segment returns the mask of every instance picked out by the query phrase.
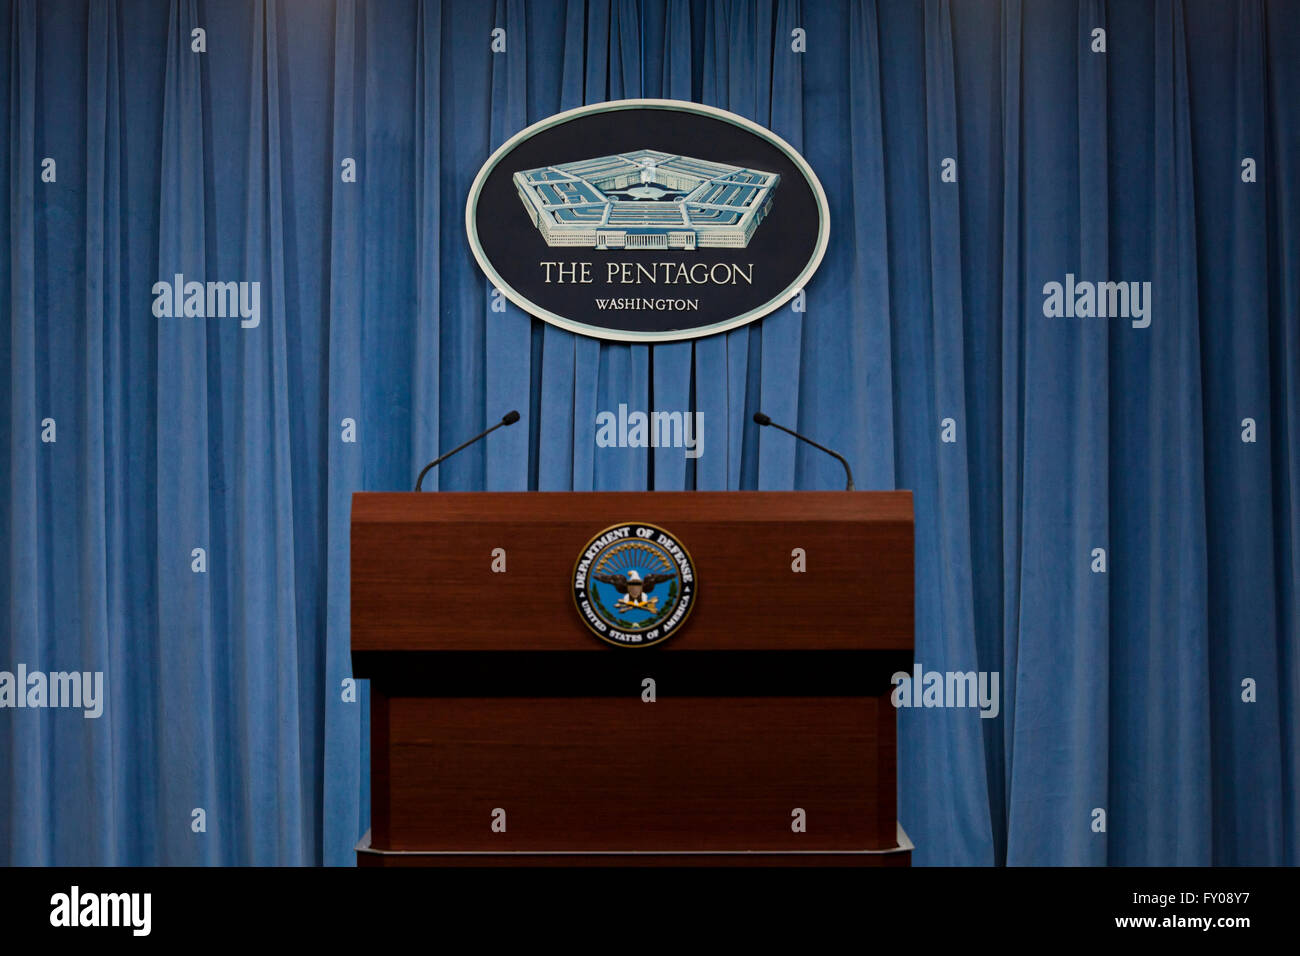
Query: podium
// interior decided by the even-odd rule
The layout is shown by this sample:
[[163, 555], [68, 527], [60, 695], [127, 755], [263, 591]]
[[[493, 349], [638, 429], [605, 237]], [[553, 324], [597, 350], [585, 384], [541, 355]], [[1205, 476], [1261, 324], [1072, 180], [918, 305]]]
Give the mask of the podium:
[[[358, 846], [358, 865], [908, 865], [911, 846], [897, 821], [895, 712], [890, 702], [891, 674], [913, 668], [913, 517], [911, 492], [428, 492], [353, 494], [351, 528], [351, 639], [354, 676], [370, 680], [371, 830]], [[597, 612], [620, 623], [605, 632]]]

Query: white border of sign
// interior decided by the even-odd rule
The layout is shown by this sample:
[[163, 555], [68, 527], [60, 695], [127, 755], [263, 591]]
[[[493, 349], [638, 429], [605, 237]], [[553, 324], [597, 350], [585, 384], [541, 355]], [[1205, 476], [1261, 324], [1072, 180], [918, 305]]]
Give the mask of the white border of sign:
[[[488, 278], [509, 300], [530, 314], [571, 332], [607, 340], [633, 342], [672, 342], [712, 335], [731, 330], [763, 317], [790, 301], [807, 283], [822, 261], [829, 239], [830, 220], [828, 202], [820, 181], [800, 153], [778, 135], [739, 115], [720, 109], [687, 101], [659, 99], [629, 99], [592, 104], [553, 115], [518, 132], [494, 152], [475, 177], [467, 198], [465, 218], [470, 246], [477, 263]], [[479, 241], [474, 214], [481, 189], [494, 168], [518, 143], [546, 129], [587, 114], [641, 108], [669, 109], [700, 114], [730, 123], [756, 135], [780, 149], [794, 164], [812, 188], [818, 209], [818, 236], [814, 253], [795, 279], [782, 291], [762, 305], [739, 316], [704, 327], [656, 332], [638, 332], [608, 329], [579, 322], [542, 308], [521, 294], [502, 279], [484, 253]]]

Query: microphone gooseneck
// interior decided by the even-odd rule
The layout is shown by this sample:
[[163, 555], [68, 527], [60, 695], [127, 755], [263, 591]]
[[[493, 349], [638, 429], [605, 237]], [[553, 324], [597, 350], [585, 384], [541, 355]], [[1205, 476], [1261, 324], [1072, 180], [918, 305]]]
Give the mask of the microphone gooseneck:
[[770, 426], [778, 429], [800, 440], [805, 442], [837, 459], [845, 469], [847, 481], [845, 490], [850, 491], [855, 490], [851, 470], [848, 462], [843, 456], [829, 448], [818, 443], [809, 438], [775, 422], [767, 414], [757, 410], [753, 415], [753, 421], [757, 424], [765, 427]]
[[421, 492], [423, 479], [429, 471], [465, 448], [484, 438], [489, 434], [499, 428], [511, 425], [519, 421], [521, 416], [517, 410], [511, 410], [498, 422], [481, 433], [449, 451], [427, 464], [420, 473], [415, 484], [414, 491]]

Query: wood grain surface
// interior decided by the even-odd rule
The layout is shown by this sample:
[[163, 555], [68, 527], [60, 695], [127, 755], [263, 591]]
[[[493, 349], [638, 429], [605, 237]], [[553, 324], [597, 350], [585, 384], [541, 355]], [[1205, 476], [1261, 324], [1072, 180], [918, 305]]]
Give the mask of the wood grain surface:
[[[912, 500], [910, 492], [729, 492], [437, 493], [358, 493], [353, 496], [351, 621], [353, 650], [585, 650], [618, 654], [711, 650], [911, 649], [913, 628]], [[658, 525], [676, 537], [692, 556], [697, 578], [696, 606], [677, 635], [652, 648], [613, 648], [595, 637], [583, 624], [573, 602], [571, 583], [575, 561], [587, 542], [610, 525], [635, 521]], [[493, 573], [491, 566], [493, 548], [506, 549], [507, 573]], [[804, 549], [807, 571], [792, 572], [792, 550]]]
[[[897, 845], [895, 712], [889, 702], [889, 673], [909, 668], [913, 636], [913, 502], [908, 492], [437, 493], [356, 493], [352, 518], [352, 645], [355, 675], [371, 678], [371, 849], [422, 852], [417, 857], [359, 853], [366, 866], [612, 864], [906, 865], [911, 854], [861, 855]], [[613, 648], [587, 631], [573, 603], [573, 565], [588, 542], [610, 526], [633, 522], [659, 525], [689, 551], [698, 583], [692, 616], [671, 639], [649, 648]], [[653, 675], [661, 691], [653, 704], [640, 698], [642, 678]], [[492, 572], [494, 548], [506, 550], [507, 573]], [[791, 567], [793, 549], [803, 549], [807, 570], [796, 574]], [[806, 832], [790, 827], [796, 807], [806, 813]], [[505, 833], [491, 828], [496, 808], [506, 811]]]
[[[691, 698], [643, 702], [638, 698], [392, 698], [372, 696], [372, 846], [382, 849], [495, 851], [736, 851], [887, 849], [895, 844], [894, 712], [886, 698]], [[797, 807], [806, 813], [807, 832], [792, 831], [792, 813]], [[492, 831], [492, 813], [505, 810], [506, 832]]]

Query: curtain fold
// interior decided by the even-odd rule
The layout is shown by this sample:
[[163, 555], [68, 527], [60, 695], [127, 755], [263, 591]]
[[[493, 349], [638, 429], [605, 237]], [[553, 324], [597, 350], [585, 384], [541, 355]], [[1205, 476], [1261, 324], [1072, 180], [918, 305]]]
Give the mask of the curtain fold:
[[351, 673], [349, 615], [350, 589], [337, 583], [350, 580], [349, 528], [352, 491], [366, 487], [364, 442], [376, 441], [361, 413], [363, 366], [356, 358], [362, 354], [362, 244], [358, 242], [362, 194], [361, 183], [343, 178], [350, 164], [364, 174], [366, 157], [359, 133], [364, 119], [357, 94], [364, 67], [357, 45], [358, 10], [355, 0], [339, 0], [334, 10], [332, 96], [328, 170], [330, 179], [328, 284], [328, 418], [325, 424], [326, 438], [327, 521], [325, 539], [327, 569], [323, 700], [324, 718], [323, 863], [344, 866], [354, 861], [348, 836], [360, 836], [368, 823], [369, 707], [368, 682], [362, 682], [349, 701], [345, 695]]
[[[30, 425], [47, 417], [39, 412], [37, 399], [36, 214], [35, 193], [37, 183], [35, 75], [36, 61], [35, 2], [13, 3], [8, 13], [8, 128], [9, 154], [7, 292], [9, 382], [8, 395], [9, 428], [8, 434], [5, 596], [8, 614], [7, 651], [14, 662], [40, 659], [42, 653], [42, 594], [37, 455], [41, 433]], [[21, 821], [25, 826], [11, 828], [9, 853], [13, 858], [48, 864], [52, 855], [51, 795], [44, 753], [50, 745], [48, 720], [9, 721], [3, 767], [6, 778], [4, 808], [6, 820]]]
[[1300, 43], [1300, 16], [1274, 0], [1265, 6], [1266, 93], [1269, 113], [1266, 149], [1272, 167], [1281, 172], [1271, 184], [1268, 223], [1276, 242], [1270, 242], [1269, 332], [1270, 408], [1275, 410], [1275, 426], [1270, 437], [1273, 450], [1274, 551], [1278, 583], [1273, 602], [1278, 611], [1276, 639], [1279, 720], [1281, 732], [1282, 798], [1279, 804], [1284, 823], [1279, 853], [1289, 865], [1300, 859], [1300, 649], [1295, 638], [1300, 631], [1300, 471], [1300, 322], [1295, 321], [1300, 314], [1300, 191], [1296, 177], [1285, 174], [1300, 165], [1300, 102], [1294, 94], [1298, 78], [1294, 58], [1283, 58]]
[[211, 817], [214, 839], [160, 840], [161, 864], [190, 865], [221, 862], [221, 821], [215, 753], [213, 679], [218, 663], [213, 631], [212, 580], [228, 578], [231, 550], [212, 536], [209, 417], [216, 403], [210, 403], [209, 331], [204, 323], [184, 321], [186, 295], [207, 278], [206, 171], [202, 61], [191, 55], [191, 32], [199, 27], [196, 1], [173, 3], [168, 31], [162, 119], [156, 294], [170, 297], [172, 320], [159, 322], [156, 344], [156, 588], [154, 663], [158, 818], [180, 826], [196, 810]]
[[[116, 214], [121, 202], [121, 93], [117, 78], [121, 67], [117, 31], [117, 2], [107, 2], [89, 10], [86, 68], [86, 218], [85, 225], [84, 430], [80, 451], [86, 462], [78, 520], [81, 553], [80, 650], [93, 669], [122, 674], [127, 668], [121, 640], [101, 641], [100, 626], [120, 638], [123, 632], [123, 574], [114, 556], [122, 553], [125, 545], [122, 527], [123, 427], [120, 412], [124, 379], [118, 344], [122, 320], [120, 304], [122, 224]], [[131, 715], [125, 707], [112, 708], [113, 724], [85, 740], [86, 792], [74, 831], [90, 848], [91, 855], [110, 864], [118, 861], [129, 808], [119, 795], [120, 759], [133, 736]]]
[[[800, 416], [799, 399], [802, 386], [804, 315], [788, 305], [775, 311], [756, 331], [759, 360], [756, 403], [741, 407], [743, 425], [749, 428], [746, 410], [758, 407], [779, 423], [798, 423], [789, 427], [806, 427]], [[804, 149], [802, 55], [792, 51], [790, 37], [802, 21], [801, 4], [794, 0], [777, 2], [771, 40], [759, 36], [760, 48], [772, 47], [770, 82], [766, 94], [759, 90], [759, 100], [769, 103], [766, 113], [753, 117], [802, 153]], [[758, 468], [754, 486], [762, 490], [791, 488], [796, 484], [797, 445], [790, 437], [773, 429], [760, 429], [756, 435]]]
[[[1082, 3], [1076, 11], [1028, 4], [1022, 9], [1024, 35], [1052, 38], [1021, 52], [1025, 97], [1019, 230], [1037, 238], [1024, 248], [1021, 263], [1025, 310], [1040, 309], [1038, 317], [1026, 316], [1022, 338], [1024, 400], [1018, 458], [1011, 461], [1022, 483], [1017, 592], [1018, 642], [1014, 673], [1015, 727], [1009, 742], [1009, 799], [1026, 820], [1014, 832], [1007, 848], [1007, 862], [1106, 863], [1107, 830], [1093, 830], [1093, 810], [1107, 808], [1108, 686], [1091, 678], [1108, 667], [1108, 582], [1111, 572], [1101, 570], [1113, 550], [1106, 539], [1107, 451], [1107, 320], [1053, 322], [1040, 312], [1044, 282], [1098, 281], [1107, 277], [1106, 54], [1094, 50], [1093, 31], [1107, 28], [1100, 3]], [[1049, 797], [1028, 800], [1046, 774], [1059, 783]], [[1046, 842], [1041, 834], [1064, 819], [1080, 824]], [[1059, 745], [1042, 747], [1044, 737]]]
[[1035, 302], [1022, 279], [1023, 245], [1022, 211], [1023, 89], [1023, 0], [1005, 0], [1000, 15], [1000, 140], [1001, 204], [999, 222], [1000, 279], [997, 316], [999, 331], [999, 405], [996, 419], [1000, 492], [998, 574], [997, 590], [1001, 600], [996, 619], [999, 641], [991, 660], [1000, 661], [1004, 715], [1000, 729], [1000, 747], [991, 747], [992, 770], [1001, 769], [1001, 778], [990, 785], [990, 804], [999, 859], [1005, 859], [1009, 833], [1010, 793], [1015, 762], [1014, 741], [1018, 712], [1017, 676], [1019, 672], [1021, 545], [1023, 531], [1024, 481], [1022, 469], [1025, 362], [1024, 332], [1026, 303]]
[[[520, 424], [494, 433], [484, 446], [487, 459], [486, 490], [529, 490], [529, 437], [531, 426], [532, 361], [530, 316], [495, 292], [485, 277], [485, 400], [483, 428], [497, 422], [506, 412], [516, 408], [525, 417]], [[526, 57], [506, 55], [492, 58], [488, 155], [501, 146], [512, 134], [528, 126]], [[493, 21], [505, 29], [508, 41], [526, 49], [528, 37], [522, 0], [498, 0]]]
[[1181, 866], [1212, 863], [1208, 648], [1206, 518], [1197, 287], [1196, 228], [1183, 7], [1168, 0], [1154, 5], [1151, 56], [1150, 160], [1140, 171], [1150, 204], [1146, 227], [1137, 234], [1137, 215], [1126, 216], [1120, 223], [1134, 249], [1125, 271], [1151, 277], [1153, 295], [1159, 295], [1164, 322], [1154, 319], [1143, 337], [1116, 332], [1112, 356], [1112, 385], [1125, 399], [1124, 414], [1111, 414], [1110, 443], [1126, 452], [1121, 460], [1112, 459], [1112, 483], [1117, 493], [1111, 513], [1111, 673], [1118, 677], [1110, 722], [1124, 731], [1112, 737], [1109, 831], [1126, 833], [1125, 840], [1110, 840], [1110, 862], [1128, 864], [1159, 857]]
[[[899, 711], [899, 811], [921, 864], [1294, 864], [1300, 860], [1300, 278], [1300, 9], [1285, 0], [962, 0], [494, 0], [228, 4], [202, 0], [0, 0], [0, 230], [0, 363], [10, 374], [0, 393], [0, 670], [102, 672], [103, 716], [49, 708], [0, 708], [0, 863], [350, 864], [369, 819], [369, 688], [350, 679], [348, 534], [353, 492], [408, 489], [423, 464], [517, 408], [524, 417], [430, 473], [426, 490], [823, 489], [843, 486], [839, 463], [750, 418], [758, 408], [846, 454], [860, 489], [910, 488], [916, 509], [916, 661], [927, 671], [996, 674], [997, 716], [969, 707], [912, 707]], [[803, 295], [757, 323], [704, 339], [654, 345], [602, 342], [543, 324], [499, 296], [475, 265], [463, 231], [466, 193], [486, 158], [517, 131], [563, 109], [636, 96], [687, 99], [736, 112], [789, 140], [820, 176], [831, 214], [830, 247]], [[620, 409], [702, 414], [704, 449], [598, 447], [595, 416]], [[1074, 283], [1136, 283], [1144, 314], [1052, 313], [1047, 289]], [[256, 284], [256, 318], [210, 311], [208, 283]]]
[[[920, 322], [921, 348], [932, 359], [918, 369], [930, 379], [924, 400], [932, 433], [940, 432], [933, 457], [922, 464], [934, 485], [935, 498], [916, 502], [918, 525], [931, 525], [937, 547], [926, 556], [935, 563], [931, 568], [918, 561], [917, 584], [933, 599], [920, 602], [926, 609], [918, 615], [916, 658], [926, 669], [965, 673], [979, 669], [974, 637], [969, 477], [970, 416], [966, 409], [962, 236], [960, 203], [961, 157], [959, 149], [951, 7], [947, 0], [927, 0], [924, 10], [925, 112], [925, 184], [921, 189], [926, 205], [929, 237], [920, 252], [928, 262], [930, 322]], [[991, 835], [987, 806], [982, 728], [961, 711], [951, 711], [945, 728], [930, 727], [922, 748], [950, 772], [971, 783], [936, 824], [952, 828], [947, 840], [982, 862], [991, 862]], [[919, 720], [935, 723], [925, 716], [905, 711], [900, 718], [902, 725]], [[955, 169], [956, 181], [945, 181], [944, 169]], [[947, 429], [953, 441], [943, 440]]]
[[[1272, 441], [1241, 442], [1242, 420], [1252, 418], [1261, 431], [1272, 433], [1279, 423], [1270, 410], [1270, 371], [1268, 201], [1273, 187], [1268, 156], [1263, 4], [1246, 0], [1225, 15], [1208, 14], [1223, 27], [1213, 36], [1188, 37], [1189, 63], [1212, 42], [1214, 53], [1235, 60], [1235, 82], [1226, 86], [1189, 66], [1189, 88], [1194, 102], [1212, 101], [1234, 116], [1230, 138], [1232, 148], [1209, 162], [1196, 162], [1196, 173], [1235, 182], [1232, 190], [1196, 193], [1197, 228], [1198, 296], [1204, 312], [1199, 326], [1205, 423], [1206, 539], [1208, 582], [1211, 775], [1217, 783], [1213, 837], [1214, 859], [1254, 858], [1282, 863], [1283, 823], [1280, 805], [1251, 810], [1247, 793], [1283, 789], [1281, 708], [1243, 706], [1241, 681], [1250, 677], [1260, 682], [1262, 695], [1276, 701], [1278, 689], [1266, 675], [1278, 672], [1276, 575], [1273, 549], [1233, 553], [1238, 535], [1252, 541], [1275, 541]], [[1264, 170], [1256, 182], [1244, 182], [1242, 163], [1249, 158]], [[1193, 149], [1198, 154], [1210, 153], [1204, 129], [1192, 129]], [[1231, 253], [1223, 258], [1212, 236], [1218, 236]]]

